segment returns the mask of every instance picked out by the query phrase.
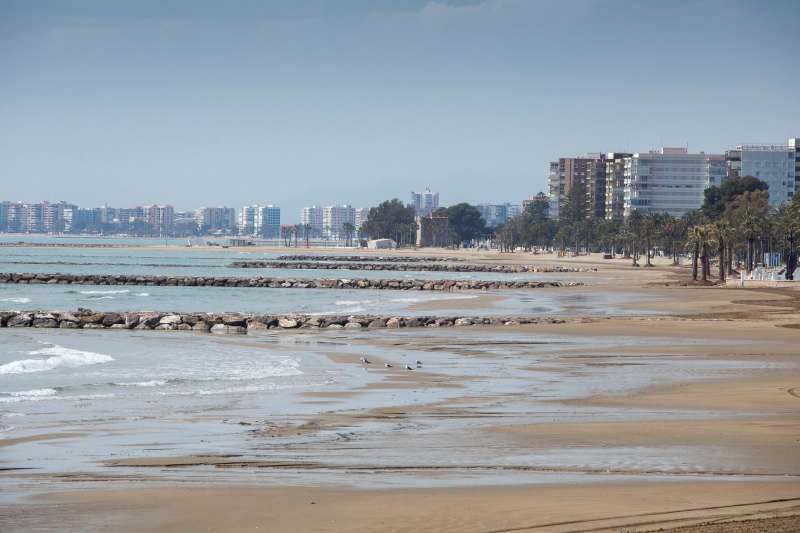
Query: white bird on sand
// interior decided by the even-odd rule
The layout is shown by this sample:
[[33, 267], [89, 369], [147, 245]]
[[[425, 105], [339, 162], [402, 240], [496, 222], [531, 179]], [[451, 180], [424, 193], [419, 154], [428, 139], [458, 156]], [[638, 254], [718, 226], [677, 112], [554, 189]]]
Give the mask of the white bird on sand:
[[361, 357], [360, 360], [361, 363], [364, 364], [370, 364], [371, 362], [365, 357]]
[[392, 365], [389, 363], [385, 363], [384, 367], [385, 366], [387, 368], [392, 368]]
[[408, 365], [405, 365], [406, 370], [414, 370], [414, 368], [410, 365], [406, 364]]
[[420, 360], [416, 360], [416, 365], [417, 367], [421, 367], [422, 366], [422, 362]]

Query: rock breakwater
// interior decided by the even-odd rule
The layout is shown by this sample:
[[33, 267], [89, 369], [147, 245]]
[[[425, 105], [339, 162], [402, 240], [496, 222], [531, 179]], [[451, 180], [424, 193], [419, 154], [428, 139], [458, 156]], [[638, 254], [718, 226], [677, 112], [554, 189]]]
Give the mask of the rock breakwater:
[[230, 268], [262, 268], [285, 269], [334, 270], [385, 271], [421, 271], [467, 273], [507, 273], [511, 274], [524, 273], [572, 273], [595, 272], [597, 268], [579, 267], [520, 265], [492, 264], [430, 263], [363, 263], [355, 262], [351, 263], [339, 262], [289, 261], [274, 260], [276, 261], [235, 261], [230, 264]]
[[341, 316], [327, 315], [272, 315], [238, 314], [139, 312], [94, 312], [88, 309], [80, 308], [73, 312], [19, 311], [0, 312], [0, 328], [116, 329], [143, 330], [192, 331], [219, 334], [242, 334], [262, 330], [329, 329], [357, 330], [362, 329], [388, 329], [434, 327], [497, 326], [511, 326], [523, 324], [550, 323], [562, 323], [566, 320], [550, 317], [526, 316], [495, 316], [487, 317], [465, 316], [414, 316], [362, 315]]
[[154, 286], [281, 288], [342, 289], [376, 289], [399, 290], [444, 291], [549, 288], [581, 286], [580, 282], [507, 280], [431, 280], [409, 279], [307, 279], [256, 277], [227, 277], [177, 276], [78, 274], [46, 273], [0, 273], [0, 283], [13, 284], [68, 284], [91, 285], [131, 285]]
[[465, 260], [462, 258], [458, 258], [438, 256], [393, 256], [349, 255], [321, 255], [307, 254], [305, 255], [281, 255], [276, 259], [284, 261], [331, 261], [354, 262], [371, 262], [404, 263], [431, 262], [460, 262]]

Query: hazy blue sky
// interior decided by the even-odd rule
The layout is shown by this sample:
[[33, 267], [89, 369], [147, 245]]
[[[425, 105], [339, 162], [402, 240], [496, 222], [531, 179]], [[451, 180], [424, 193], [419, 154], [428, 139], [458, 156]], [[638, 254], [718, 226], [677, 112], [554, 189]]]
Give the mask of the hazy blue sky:
[[301, 205], [348, 202], [363, 207], [396, 195], [407, 202], [409, 191], [431, 185], [445, 203], [518, 201], [545, 188], [548, 161], [559, 156], [614, 150], [645, 151], [663, 145], [688, 145], [691, 151], [720, 151], [741, 142], [781, 142], [800, 133], [800, 1], [617, 1], [597, 0], [549, 2], [510, 0], [428, 2], [423, 0], [210, 1], [0, 0], [0, 199], [32, 201], [63, 199], [85, 205], [130, 205], [166, 201], [183, 210], [204, 205], [275, 203], [283, 208], [285, 222], [295, 221]]

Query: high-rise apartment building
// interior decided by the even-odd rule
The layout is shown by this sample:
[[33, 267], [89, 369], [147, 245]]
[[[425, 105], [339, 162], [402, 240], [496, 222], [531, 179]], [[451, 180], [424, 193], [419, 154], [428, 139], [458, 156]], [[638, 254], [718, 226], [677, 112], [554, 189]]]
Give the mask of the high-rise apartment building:
[[411, 192], [411, 204], [414, 208], [417, 216], [428, 216], [439, 208], [439, 192], [434, 193], [428, 188], [423, 192]]
[[322, 222], [323, 230], [323, 235], [331, 239], [340, 239], [344, 238], [346, 233], [344, 226], [347, 223], [355, 228], [355, 209], [350, 205], [340, 205], [336, 206], [327, 206], [323, 207], [323, 218]]
[[632, 157], [631, 153], [610, 152], [606, 155], [605, 162], [605, 204], [604, 215], [606, 220], [622, 220], [624, 216], [624, 181], [625, 159]]
[[360, 230], [363, 225], [367, 222], [371, 208], [355, 208], [355, 225], [356, 231]]
[[169, 205], [154, 205], [147, 205], [137, 208], [140, 212], [135, 213], [135, 218], [142, 220], [151, 226], [152, 229], [161, 233], [167, 233], [172, 230], [175, 218], [175, 214], [173, 206]]
[[267, 238], [280, 238], [280, 208], [273, 205], [253, 205], [242, 207], [239, 213], [239, 232], [243, 234], [261, 236]]
[[726, 176], [726, 160], [723, 154], [689, 154], [687, 148], [662, 148], [659, 152], [637, 153], [625, 159], [624, 215], [628, 216], [633, 210], [638, 210], [644, 214], [657, 213], [667, 213], [677, 218], [702, 207], [705, 189], [711, 186], [719, 186]]
[[206, 207], [198, 210], [195, 216], [197, 222], [203, 231], [215, 232], [220, 231], [227, 232], [235, 230], [237, 223], [235, 208], [223, 207]]
[[742, 176], [753, 176], [768, 184], [769, 190], [769, 201], [771, 206], [776, 207], [791, 199], [797, 190], [799, 180], [798, 175], [800, 168], [800, 154], [798, 154], [798, 139], [792, 138], [785, 145], [779, 144], [744, 144], [726, 152], [727, 177], [731, 178]]
[[590, 154], [585, 157], [563, 158], [550, 163], [550, 170], [548, 178], [548, 186], [550, 198], [549, 216], [557, 220], [560, 216], [560, 212], [573, 189], [577, 187], [582, 187], [584, 196], [584, 213], [587, 218], [603, 218], [605, 214], [606, 163], [604, 154]]
[[304, 228], [308, 227], [310, 236], [318, 237], [322, 235], [323, 231], [323, 207], [314, 205], [314, 206], [303, 207], [301, 214], [301, 224]]

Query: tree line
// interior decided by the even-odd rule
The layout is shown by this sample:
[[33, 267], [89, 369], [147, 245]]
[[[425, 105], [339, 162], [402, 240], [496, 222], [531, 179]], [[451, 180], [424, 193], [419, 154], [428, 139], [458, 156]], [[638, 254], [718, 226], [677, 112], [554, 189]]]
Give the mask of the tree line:
[[540, 200], [527, 205], [522, 215], [510, 220], [496, 230], [496, 240], [501, 250], [545, 248], [562, 250], [602, 252], [613, 256], [620, 254], [631, 259], [633, 266], [640, 266], [644, 256], [644, 266], [652, 266], [651, 259], [657, 251], [672, 257], [673, 264], [678, 264], [679, 257], [685, 253], [692, 257], [692, 280], [708, 281], [712, 277], [711, 264], [716, 261], [716, 275], [722, 282], [739, 268], [751, 272], [766, 253], [780, 253], [789, 280], [797, 266], [797, 237], [800, 230], [800, 194], [777, 209], [770, 209], [767, 184], [751, 176], [728, 179], [720, 187], [714, 186], [706, 189], [703, 206], [679, 219], [664, 213], [645, 214], [635, 209], [623, 220], [600, 220], [587, 217], [586, 194], [581, 186], [573, 187], [559, 211], [558, 222], [548, 218], [548, 201]]

